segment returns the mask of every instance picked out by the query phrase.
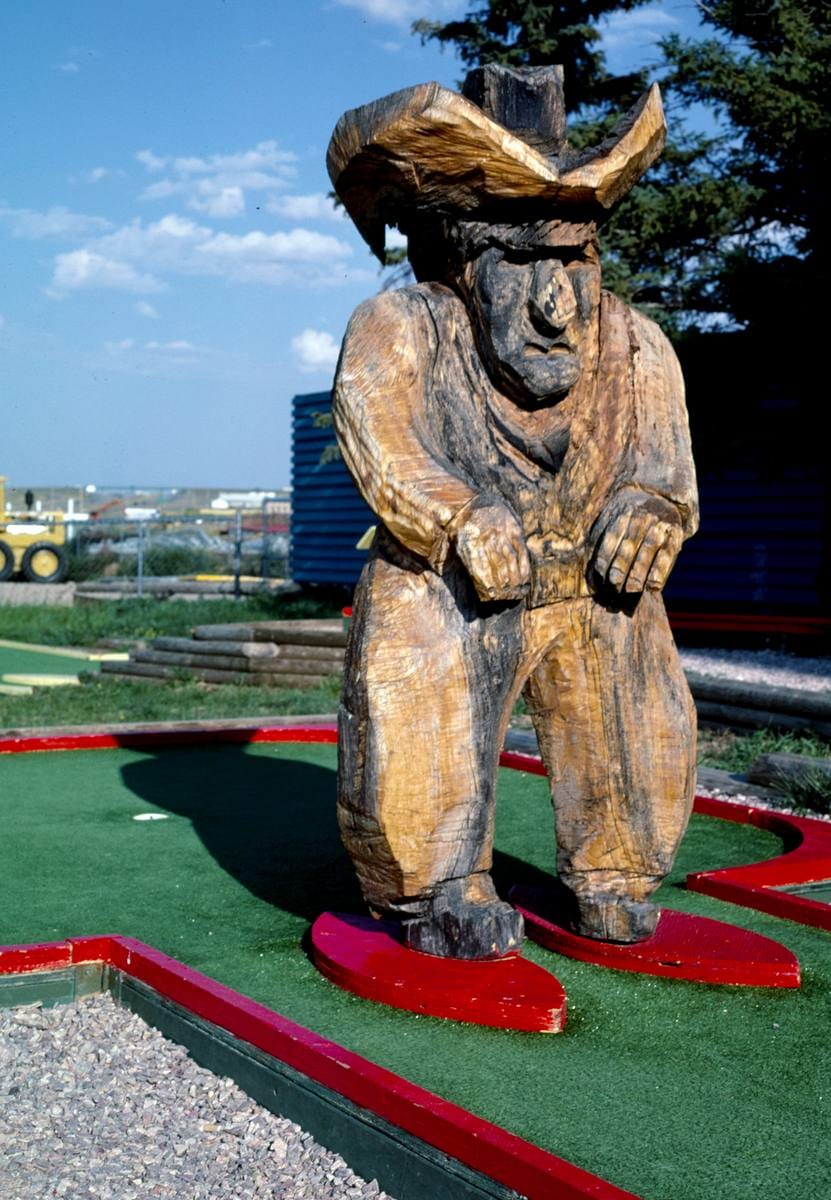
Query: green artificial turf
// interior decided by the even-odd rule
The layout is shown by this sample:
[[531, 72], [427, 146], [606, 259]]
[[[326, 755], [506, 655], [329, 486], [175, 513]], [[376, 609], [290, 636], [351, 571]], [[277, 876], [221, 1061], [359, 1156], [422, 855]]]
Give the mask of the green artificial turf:
[[[312, 744], [146, 751], [96, 751], [0, 757], [0, 943], [52, 940], [98, 932], [136, 936], [363, 1055], [649, 1200], [783, 1200], [826, 1195], [831, 1187], [830, 1081], [827, 1046], [831, 1003], [831, 935], [684, 891], [686, 872], [754, 861], [780, 852], [779, 839], [751, 827], [696, 816], [661, 896], [666, 905], [733, 922], [781, 940], [801, 958], [802, 990], [711, 987], [617, 972], [559, 958], [529, 944], [527, 955], [558, 974], [570, 998], [567, 1030], [556, 1036], [511, 1033], [418, 1017], [351, 997], [317, 975], [300, 946], [310, 921], [324, 908], [355, 909], [360, 904], [349, 863], [341, 848], [333, 815], [335, 748]], [[535, 881], [550, 866], [552, 821], [545, 781], [521, 772], [500, 772], [495, 877], [503, 892], [512, 881]], [[142, 812], [162, 812], [168, 820], [133, 821]]]
[[32, 674], [77, 675], [81, 671], [94, 671], [99, 669], [101, 664], [71, 656], [65, 656], [52, 653], [42, 653], [32, 650], [0, 646], [0, 676], [8, 674]]

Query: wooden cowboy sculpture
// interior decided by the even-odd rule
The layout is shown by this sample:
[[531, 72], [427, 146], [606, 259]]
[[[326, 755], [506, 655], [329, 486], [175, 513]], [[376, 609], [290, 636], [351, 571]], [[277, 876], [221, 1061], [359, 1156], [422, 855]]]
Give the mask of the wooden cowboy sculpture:
[[531, 712], [553, 791], [560, 890], [572, 928], [587, 937], [631, 943], [651, 935], [659, 913], [650, 898], [671, 865], [693, 801], [695, 714], [660, 596], [683, 539], [697, 528], [697, 500], [680, 369], [670, 345], [656, 325], [601, 287], [596, 226], [660, 153], [666, 130], [658, 90], [653, 88], [601, 146], [578, 157], [566, 144], [561, 67], [472, 71], [460, 96], [433, 83], [410, 88], [344, 115], [333, 134], [327, 163], [337, 192], [372, 249], [382, 256], [387, 223], [405, 231], [417, 284], [377, 295], [356, 309], [346, 334], [333, 397], [335, 426], [344, 459], [382, 525], [357, 590], [340, 724], [339, 821], [366, 900], [376, 914], [400, 918], [406, 946], [437, 955], [472, 959], [502, 955], [522, 944], [522, 918], [493, 890], [491, 862], [497, 760], [511, 710], [521, 691]]

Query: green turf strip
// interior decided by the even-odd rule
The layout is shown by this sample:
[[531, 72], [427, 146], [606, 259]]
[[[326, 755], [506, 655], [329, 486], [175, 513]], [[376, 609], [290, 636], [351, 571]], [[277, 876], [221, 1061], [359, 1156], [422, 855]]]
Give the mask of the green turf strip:
[[[761, 830], [695, 817], [661, 898], [670, 906], [727, 920], [779, 939], [799, 955], [805, 976], [801, 991], [712, 987], [626, 974], [568, 961], [529, 945], [528, 956], [555, 971], [569, 993], [567, 1032], [554, 1036], [507, 1033], [409, 1015], [351, 997], [317, 975], [299, 946], [310, 921], [323, 908], [355, 908], [360, 903], [334, 822], [334, 747], [280, 745], [157, 752], [101, 751], [0, 756], [0, 944], [107, 932], [133, 935], [387, 1067], [650, 1200], [785, 1200], [831, 1193], [831, 1073], [828, 1054], [831, 935], [686, 892], [679, 886], [687, 872], [753, 861], [778, 853], [780, 842]], [[543, 779], [505, 770], [500, 776], [495, 875], [502, 890], [513, 880], [535, 881], [550, 864], [552, 820]], [[169, 820], [135, 822], [135, 813], [168, 813]]]
[[34, 674], [77, 675], [81, 671], [98, 670], [101, 664], [71, 656], [66, 656], [23, 649], [0, 647], [0, 676], [7, 674]]

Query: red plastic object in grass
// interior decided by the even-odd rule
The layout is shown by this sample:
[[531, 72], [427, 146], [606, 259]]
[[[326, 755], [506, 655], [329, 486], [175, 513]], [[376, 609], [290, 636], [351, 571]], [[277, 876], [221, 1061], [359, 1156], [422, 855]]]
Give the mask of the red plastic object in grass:
[[406, 949], [400, 942], [395, 924], [357, 915], [324, 913], [315, 921], [311, 933], [312, 960], [323, 975], [338, 986], [361, 997], [411, 1012], [486, 1026], [530, 1032], [555, 1033], [561, 1031], [566, 1021], [566, 996], [562, 985], [552, 974], [518, 954], [481, 962], [442, 958]]
[[648, 940], [630, 944], [611, 943], [580, 936], [562, 927], [546, 909], [546, 895], [541, 889], [519, 886], [512, 888], [509, 898], [524, 916], [527, 936], [545, 947], [570, 958], [615, 969], [704, 983], [787, 988], [800, 987], [800, 970], [798, 960], [786, 947], [771, 939], [723, 922], [667, 909], [662, 910], [656, 931]]

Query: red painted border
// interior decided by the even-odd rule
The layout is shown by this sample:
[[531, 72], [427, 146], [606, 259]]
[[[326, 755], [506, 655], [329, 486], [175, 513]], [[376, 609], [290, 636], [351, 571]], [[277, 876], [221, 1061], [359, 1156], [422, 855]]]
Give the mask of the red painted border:
[[124, 748], [142, 750], [150, 750], [172, 747], [204, 746], [214, 744], [248, 744], [298, 741], [303, 742], [337, 743], [337, 729], [333, 723], [310, 724], [306, 725], [265, 726], [255, 725], [222, 729], [180, 729], [152, 728], [144, 730], [76, 733], [70, 734], [0, 735], [0, 753], [23, 753], [47, 751], [67, 751]]
[[356, 995], [409, 1012], [500, 1029], [551, 1034], [562, 1032], [567, 1020], [567, 997], [560, 980], [548, 970], [516, 952], [487, 961], [429, 956], [402, 945], [400, 925], [350, 913], [323, 912], [314, 922], [310, 934], [310, 958], [319, 972], [337, 986]]
[[758, 863], [694, 873], [687, 876], [686, 883], [688, 889], [814, 927], [831, 931], [831, 904], [792, 894], [774, 889], [831, 879], [831, 823], [703, 797], [696, 797], [695, 812], [752, 826], [769, 831], [782, 838], [789, 847], [782, 855]]
[[[689, 874], [686, 881], [688, 889], [831, 932], [831, 905], [802, 896], [797, 896], [773, 889], [831, 878], [831, 823], [704, 797], [696, 797], [694, 811], [700, 814], [767, 829], [783, 839], [791, 847], [781, 856], [755, 864]], [[241, 728], [194, 730], [156, 729], [66, 734], [13, 735], [0, 736], [0, 753], [124, 748], [147, 750], [170, 747], [288, 742], [337, 743], [337, 730], [333, 722], [309, 725], [263, 726], [255, 724]], [[545, 768], [538, 756], [502, 751], [499, 765], [545, 776]]]
[[631, 1194], [463, 1109], [282, 1016], [135, 939], [112, 935], [73, 939], [57, 944], [0, 947], [0, 974], [14, 974], [100, 961], [147, 985], [161, 995], [298, 1070], [306, 1076], [485, 1175], [535, 1200], [638, 1200]]
[[515, 884], [507, 898], [524, 916], [527, 937], [550, 950], [573, 959], [611, 969], [693, 982], [723, 985], [778, 988], [799, 988], [800, 968], [798, 959], [787, 947], [770, 938], [725, 922], [671, 909], [663, 909], [655, 932], [647, 939], [627, 944], [582, 937], [560, 923], [543, 888]]
[[712, 630], [730, 632], [745, 632], [827, 636], [831, 629], [831, 619], [827, 618], [781, 614], [764, 614], [670, 611], [667, 616], [672, 629]]

